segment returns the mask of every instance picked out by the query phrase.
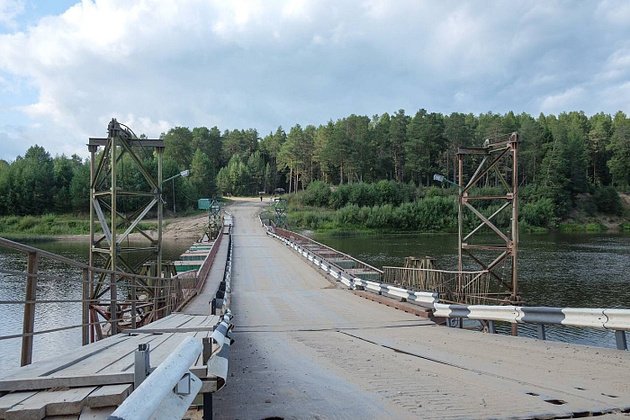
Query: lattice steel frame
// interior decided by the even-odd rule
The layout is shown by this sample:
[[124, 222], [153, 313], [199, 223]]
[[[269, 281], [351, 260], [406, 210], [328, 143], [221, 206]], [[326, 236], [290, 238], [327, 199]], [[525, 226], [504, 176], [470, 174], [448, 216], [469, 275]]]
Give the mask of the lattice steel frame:
[[275, 213], [275, 222], [276, 226], [284, 228], [288, 227], [287, 226], [287, 212], [288, 204], [287, 200], [283, 198], [279, 198], [273, 205]]
[[210, 200], [208, 210], [208, 223], [206, 227], [202, 241], [207, 239], [208, 241], [216, 239], [221, 232], [222, 226], [222, 213], [221, 204], [219, 200], [215, 197]]
[[[465, 255], [489, 273], [489, 274], [505, 292], [503, 302], [516, 304], [521, 301], [518, 288], [518, 271], [517, 262], [519, 237], [518, 230], [518, 149], [519, 137], [517, 132], [510, 133], [508, 140], [500, 139], [486, 140], [483, 147], [467, 147], [458, 149], [459, 178], [458, 225], [459, 246], [458, 251], [458, 271], [463, 272]], [[490, 174], [494, 174], [506, 191], [506, 195], [490, 196], [471, 195], [471, 190]], [[485, 225], [499, 240], [500, 244], [484, 243], [468, 243]], [[465, 182], [464, 177], [464, 161], [467, 156], [482, 156], [482, 160], [471, 178]], [[486, 216], [473, 205], [472, 201], [506, 201], [490, 215]], [[497, 215], [511, 209], [511, 227], [504, 233], [493, 221]], [[464, 233], [464, 210], [470, 211], [480, 223], [471, 232]], [[511, 261], [509, 278], [499, 272], [498, 268], [507, 260]], [[492, 261], [485, 263], [478, 252], [494, 253]], [[465, 286], [460, 278], [458, 290], [463, 291]], [[505, 169], [507, 176], [502, 173], [501, 168]]]
[[[89, 265], [96, 268], [99, 260], [103, 267], [112, 271], [123, 271], [136, 274], [144, 261], [155, 260], [154, 273], [146, 273], [158, 277], [162, 277], [162, 223], [163, 219], [162, 180], [162, 170], [164, 143], [161, 139], [140, 139], [129, 129], [112, 119], [108, 126], [108, 138], [90, 138], [88, 145], [91, 157], [90, 164], [90, 246]], [[120, 185], [118, 164], [126, 153], [132, 159], [133, 169], [141, 172], [149, 187], [149, 191], [124, 191]], [[115, 314], [117, 297], [116, 282], [121, 280], [100, 275], [97, 279], [90, 278], [90, 299], [96, 303], [109, 289], [110, 293], [110, 314]], [[138, 148], [150, 148], [157, 153], [157, 178], [151, 174], [137, 154]], [[157, 207], [158, 230], [154, 235], [141, 229], [139, 224], [153, 208]], [[119, 210], [119, 199], [139, 198], [143, 204], [133, 211], [124, 213]], [[129, 245], [125, 247], [122, 243], [134, 232], [138, 232], [148, 245], [144, 246]], [[140, 252], [148, 254], [144, 259], [133, 265], [123, 258], [121, 253], [136, 253]], [[103, 153], [97, 155], [98, 147], [104, 147]], [[119, 229], [124, 231], [118, 234]]]

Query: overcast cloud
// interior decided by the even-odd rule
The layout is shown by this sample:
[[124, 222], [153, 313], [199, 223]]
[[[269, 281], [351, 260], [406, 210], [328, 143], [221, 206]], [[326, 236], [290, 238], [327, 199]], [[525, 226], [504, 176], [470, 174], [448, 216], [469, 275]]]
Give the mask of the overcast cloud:
[[410, 115], [420, 108], [438, 112], [527, 112], [533, 115], [578, 110], [588, 113], [630, 111], [630, 1], [507, 1], [485, 2], [396, 0], [344, 1], [333, 0], [265, 1], [194, 0], [171, 2], [152, 0], [83, 1], [49, 13], [33, 5], [47, 2], [0, 0], [0, 159], [12, 160], [37, 142], [53, 154], [87, 154], [87, 137], [104, 136], [107, 123], [113, 116], [136, 131], [155, 138], [173, 126], [217, 126], [221, 129], [257, 128], [262, 137], [280, 125], [287, 129], [296, 124], [321, 124], [353, 113], [371, 115], [405, 109]]

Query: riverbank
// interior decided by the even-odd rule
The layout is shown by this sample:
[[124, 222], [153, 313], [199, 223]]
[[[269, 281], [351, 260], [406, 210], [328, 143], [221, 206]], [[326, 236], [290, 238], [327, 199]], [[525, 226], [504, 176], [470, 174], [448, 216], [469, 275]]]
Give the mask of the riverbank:
[[[54, 215], [50, 214], [39, 216], [8, 216], [0, 217], [0, 236], [11, 239], [64, 240], [87, 240], [89, 236], [89, 217], [81, 215]], [[164, 219], [163, 238], [167, 240], [198, 239], [203, 232], [208, 218], [206, 212], [185, 216], [168, 218]], [[141, 228], [154, 234], [157, 227], [157, 220], [148, 219], [140, 224]], [[141, 234], [135, 233], [130, 236], [134, 238]]]
[[[288, 222], [291, 229], [302, 231], [309, 231], [318, 234], [328, 234], [342, 236], [356, 234], [387, 234], [410, 233], [430, 234], [441, 233], [457, 233], [457, 214], [453, 209], [436, 207], [425, 209], [420, 209], [412, 204], [406, 204], [398, 207], [388, 206], [359, 207], [352, 205], [336, 210], [321, 208], [311, 208], [290, 206], [288, 214]], [[520, 233], [547, 233], [554, 232], [577, 233], [623, 233], [630, 232], [630, 220], [626, 217], [597, 214], [592, 216], [576, 215], [555, 223], [550, 227], [534, 226], [523, 221], [520, 222]], [[267, 217], [274, 218], [273, 212], [269, 211]], [[507, 219], [502, 221], [505, 226]], [[473, 222], [468, 220], [467, 225]], [[466, 229], [472, 229], [471, 225]]]

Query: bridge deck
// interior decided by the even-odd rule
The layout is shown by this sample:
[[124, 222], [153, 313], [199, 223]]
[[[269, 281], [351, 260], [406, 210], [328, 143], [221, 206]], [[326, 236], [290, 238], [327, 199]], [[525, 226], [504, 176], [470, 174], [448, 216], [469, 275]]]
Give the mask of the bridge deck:
[[224, 237], [219, 246], [215, 259], [201, 292], [191, 299], [191, 300], [182, 310], [183, 313], [201, 315], [210, 313], [211, 302], [216, 293], [220, 283], [222, 281], [228, 250], [228, 241], [227, 237]]
[[544, 418], [630, 409], [630, 353], [620, 351], [467, 331], [436, 326], [425, 320], [358, 297], [333, 285], [306, 262], [278, 241], [266, 236], [255, 216], [257, 206], [246, 204], [232, 208], [237, 221], [235, 229], [232, 307], [235, 314], [234, 344], [230, 357], [230, 378], [225, 388], [214, 396], [215, 418], [262, 418], [275, 416], [289, 418]]
[[[219, 317], [211, 315], [200, 316], [181, 314], [173, 314], [136, 330], [131, 330], [69, 352], [62, 352], [49, 359], [20, 368], [0, 380], [0, 391], [14, 391], [0, 398], [0, 419], [27, 418], [42, 418], [57, 415], [78, 415], [82, 410], [116, 406], [132, 391], [134, 378], [134, 353], [140, 344], [150, 344], [150, 364], [154, 367], [160, 364], [180, 343], [186, 336], [193, 336], [201, 341], [212, 333], [212, 327], [219, 322]], [[204, 386], [207, 392], [214, 389], [216, 378], [207, 376], [207, 369], [200, 355], [191, 371], [205, 382]]]

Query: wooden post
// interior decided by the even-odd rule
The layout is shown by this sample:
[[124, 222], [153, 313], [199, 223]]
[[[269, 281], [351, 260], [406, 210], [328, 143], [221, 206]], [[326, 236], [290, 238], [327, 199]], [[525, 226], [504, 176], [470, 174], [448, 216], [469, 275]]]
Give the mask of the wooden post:
[[26, 302], [24, 310], [23, 325], [23, 331], [21, 353], [21, 366], [29, 365], [32, 361], [33, 339], [35, 312], [35, 308], [37, 281], [38, 261], [38, 254], [35, 252], [28, 252], [27, 275], [27, 279], [25, 297]]
[[90, 296], [90, 277], [88, 269], [83, 269], [82, 272], [82, 345], [87, 345], [90, 341], [89, 334], [90, 328], [89, 324], [90, 320], [89, 312], [90, 308], [89, 302]]

